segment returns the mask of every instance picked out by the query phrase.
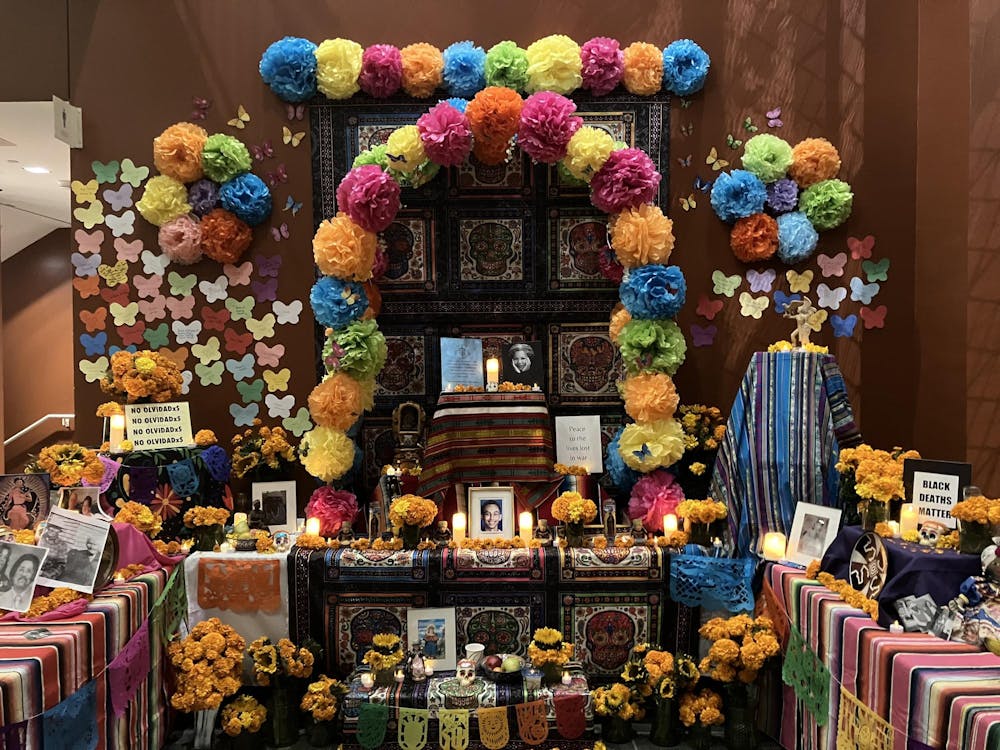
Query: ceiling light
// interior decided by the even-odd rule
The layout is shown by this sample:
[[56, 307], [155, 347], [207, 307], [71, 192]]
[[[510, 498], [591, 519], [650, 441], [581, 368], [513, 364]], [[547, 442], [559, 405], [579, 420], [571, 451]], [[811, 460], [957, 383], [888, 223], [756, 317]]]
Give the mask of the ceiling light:
[[27, 166], [23, 167], [24, 171], [34, 174], [46, 174], [51, 173], [49, 169], [42, 166]]

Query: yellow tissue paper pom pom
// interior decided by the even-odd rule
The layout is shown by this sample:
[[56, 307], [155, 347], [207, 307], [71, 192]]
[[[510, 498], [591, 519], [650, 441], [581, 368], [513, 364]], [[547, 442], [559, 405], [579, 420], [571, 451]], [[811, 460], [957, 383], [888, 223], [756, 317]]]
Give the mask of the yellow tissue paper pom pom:
[[358, 43], [340, 38], [323, 41], [316, 49], [314, 53], [317, 63], [316, 77], [318, 90], [327, 97], [333, 99], [344, 99], [350, 97], [359, 90], [358, 78], [362, 67], [363, 48]]
[[370, 278], [377, 248], [377, 239], [376, 235], [354, 223], [346, 214], [341, 212], [336, 217], [323, 221], [313, 237], [314, 261], [323, 274], [346, 280], [366, 281]]
[[661, 51], [655, 45], [641, 42], [636, 42], [631, 44], [623, 50], [624, 69], [622, 82], [624, 87], [633, 94], [643, 96], [650, 96], [658, 92], [661, 86], [663, 75], [663, 60]]
[[159, 175], [152, 178], [147, 182], [142, 198], [135, 204], [141, 215], [150, 223], [158, 227], [180, 216], [190, 213], [191, 207], [188, 201], [188, 194], [185, 185], [173, 178], [165, 175]]
[[619, 440], [619, 452], [626, 465], [638, 471], [649, 472], [660, 467], [668, 467], [680, 459], [684, 452], [683, 428], [677, 420], [670, 418], [642, 424], [629, 424], [623, 431]]
[[629, 377], [623, 382], [622, 393], [625, 403], [625, 409], [628, 415], [638, 422], [643, 423], [672, 418], [679, 404], [679, 398], [671, 377], [663, 373], [644, 373]]
[[419, 133], [417, 126], [413, 125], [409, 125], [396, 129], [389, 137], [386, 144], [386, 153], [392, 169], [400, 172], [409, 173], [421, 165], [427, 158]]
[[529, 46], [526, 51], [528, 63], [527, 74], [528, 78], [527, 87], [528, 92], [549, 91], [561, 94], [570, 94], [582, 85], [581, 70], [582, 66], [580, 45], [566, 35], [551, 35], [538, 40]]
[[618, 259], [627, 270], [647, 264], [665, 264], [674, 247], [674, 236], [672, 230], [672, 222], [657, 205], [642, 204], [636, 208], [628, 209], [613, 217], [609, 225], [612, 246]]
[[567, 146], [567, 153], [562, 163], [571, 174], [578, 179], [589, 182], [592, 176], [602, 167], [615, 146], [614, 140], [608, 132], [602, 129], [584, 125], [571, 138]]
[[344, 432], [327, 427], [319, 426], [305, 433], [300, 441], [299, 452], [301, 462], [309, 474], [325, 482], [330, 482], [343, 476], [353, 465], [355, 453], [355, 444]]

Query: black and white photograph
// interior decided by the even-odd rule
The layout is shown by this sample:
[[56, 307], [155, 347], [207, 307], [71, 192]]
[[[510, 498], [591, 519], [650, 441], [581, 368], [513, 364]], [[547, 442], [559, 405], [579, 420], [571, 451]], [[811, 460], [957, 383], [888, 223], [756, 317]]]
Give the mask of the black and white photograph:
[[938, 610], [938, 606], [932, 597], [927, 593], [919, 597], [910, 595], [898, 599], [894, 604], [900, 623], [906, 632], [919, 632], [928, 633]]
[[280, 482], [255, 482], [252, 486], [252, 500], [255, 506], [259, 503], [264, 515], [264, 521], [272, 534], [281, 531], [291, 532], [295, 530], [295, 523], [297, 515], [296, 500], [296, 485], [294, 481], [282, 481]]
[[4, 525], [16, 530], [31, 528], [40, 520], [45, 518], [49, 508], [49, 473], [21, 474], [0, 475], [0, 525]]
[[99, 487], [60, 487], [58, 507], [67, 510], [79, 513], [86, 516], [100, 515], [101, 511], [99, 501], [100, 491]]
[[30, 607], [41, 566], [47, 554], [47, 550], [31, 545], [25, 545], [14, 543], [0, 543], [0, 608], [11, 611], [24, 612]]
[[541, 387], [544, 381], [544, 371], [541, 342], [533, 341], [510, 344], [503, 357], [502, 381], [531, 386], [537, 385]]
[[38, 547], [47, 549], [50, 553], [42, 565], [39, 583], [55, 588], [61, 586], [92, 594], [110, 528], [108, 521], [94, 516], [88, 516], [61, 508], [53, 508], [49, 516], [47, 525], [38, 543]]
[[807, 503], [798, 503], [789, 536], [786, 557], [789, 561], [807, 566], [813, 560], [821, 559], [836, 536], [840, 523], [841, 510]]
[[511, 538], [515, 537], [514, 502], [513, 487], [473, 487], [468, 489], [469, 525], [470, 538]]

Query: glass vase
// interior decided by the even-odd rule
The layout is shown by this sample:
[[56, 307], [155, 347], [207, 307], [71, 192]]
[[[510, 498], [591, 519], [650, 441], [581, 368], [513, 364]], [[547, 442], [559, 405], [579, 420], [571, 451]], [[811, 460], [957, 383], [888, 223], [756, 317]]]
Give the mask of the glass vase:
[[330, 748], [335, 744], [339, 744], [340, 738], [336, 719], [331, 721], [321, 721], [313, 720], [308, 731], [308, 740], [310, 747], [319, 748]]
[[860, 509], [861, 500], [855, 489], [855, 473], [852, 469], [839, 475], [839, 501], [842, 508], [842, 526], [858, 526], [862, 524]]
[[980, 555], [985, 548], [993, 544], [994, 528], [989, 524], [959, 520], [959, 551], [964, 554]]
[[416, 525], [406, 524], [400, 529], [400, 535], [403, 541], [404, 550], [416, 550], [420, 541], [421, 527]]
[[752, 709], [748, 686], [741, 684], [728, 684], [726, 690], [726, 697], [724, 734], [726, 746], [729, 750], [756, 750], [757, 746], [756, 728], [754, 722], [754, 713]]
[[888, 503], [884, 503], [876, 500], [867, 500], [862, 503], [862, 523], [864, 531], [874, 531], [876, 524], [888, 521], [889, 517]]
[[547, 663], [541, 667], [542, 673], [542, 682], [547, 685], [552, 685], [560, 683], [562, 677], [563, 669], [562, 665], [551, 663]]
[[216, 545], [220, 544], [225, 540], [224, 527], [221, 525], [212, 525], [210, 526], [196, 526], [193, 530], [193, 548], [197, 551], [213, 551]]
[[691, 750], [710, 750], [713, 740], [710, 727], [696, 723], [688, 729], [688, 733], [682, 747]]
[[194, 750], [211, 750], [216, 718], [219, 708], [199, 710], [194, 713], [194, 741], [193, 746]]
[[607, 721], [602, 727], [602, 734], [601, 738], [605, 743], [619, 744], [630, 743], [633, 738], [633, 732], [631, 722], [618, 716], [610, 716]]
[[651, 744], [661, 747], [675, 746], [679, 743], [678, 720], [674, 699], [658, 699], [656, 705], [656, 709], [652, 720], [649, 738]]
[[298, 740], [298, 733], [294, 713], [295, 708], [287, 685], [275, 684], [272, 690], [269, 702], [267, 720], [270, 724], [271, 736], [271, 745], [276, 748], [290, 747]]
[[565, 530], [567, 546], [571, 548], [582, 548], [584, 545], [584, 527], [582, 523], [565, 523]]

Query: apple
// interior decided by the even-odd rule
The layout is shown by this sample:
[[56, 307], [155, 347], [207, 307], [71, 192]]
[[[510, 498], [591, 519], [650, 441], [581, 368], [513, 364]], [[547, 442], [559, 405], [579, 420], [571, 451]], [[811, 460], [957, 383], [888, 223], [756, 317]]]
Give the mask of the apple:
[[522, 664], [520, 657], [513, 655], [504, 658], [501, 665], [504, 672], [510, 673], [520, 671]]
[[502, 661], [500, 657], [496, 655], [488, 655], [483, 658], [482, 662], [485, 669], [493, 670], [499, 668], [501, 665]]

